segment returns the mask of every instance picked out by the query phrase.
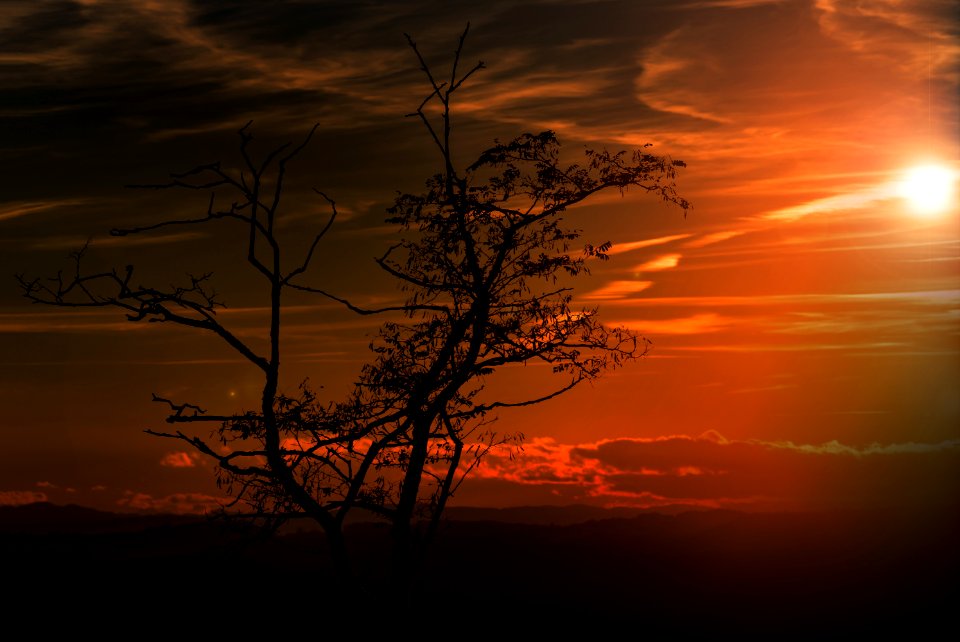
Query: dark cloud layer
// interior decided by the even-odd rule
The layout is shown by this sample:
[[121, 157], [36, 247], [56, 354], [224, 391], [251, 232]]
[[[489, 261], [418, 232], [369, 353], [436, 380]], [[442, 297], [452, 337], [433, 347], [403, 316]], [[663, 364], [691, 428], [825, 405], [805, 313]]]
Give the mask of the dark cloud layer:
[[[534, 442], [514, 461], [494, 454], [478, 472], [482, 480], [473, 488], [467, 501], [484, 501], [483, 481], [513, 484], [522, 502], [533, 503], [579, 502], [604, 505], [651, 506], [672, 504], [763, 509], [789, 509], [950, 505], [960, 491], [960, 440], [933, 444], [906, 443], [855, 448], [835, 442], [814, 446], [787, 442], [731, 441], [712, 431], [696, 438], [682, 435], [652, 439], [619, 439], [578, 446], [561, 445], [549, 440]], [[511, 495], [501, 487], [497, 492], [507, 496]]]

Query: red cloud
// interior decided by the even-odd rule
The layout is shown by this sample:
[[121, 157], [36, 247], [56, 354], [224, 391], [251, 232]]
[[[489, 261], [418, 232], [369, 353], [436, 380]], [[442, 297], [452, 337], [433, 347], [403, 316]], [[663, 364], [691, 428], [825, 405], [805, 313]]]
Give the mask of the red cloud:
[[0, 491], [0, 506], [15, 506], [39, 502], [49, 501], [46, 493], [35, 491]]
[[[679, 435], [648, 439], [618, 439], [574, 446], [559, 444], [550, 439], [534, 439], [525, 446], [524, 454], [513, 460], [502, 454], [490, 454], [478, 470], [473, 489], [466, 488], [460, 503], [482, 502], [482, 485], [513, 486], [540, 487], [540, 503], [556, 503], [555, 497], [595, 504], [651, 506], [667, 504], [686, 504], [710, 506], [743, 505], [780, 510], [806, 508], [819, 509], [943, 502], [956, 495], [960, 483], [954, 471], [960, 467], [960, 440], [931, 444], [899, 444], [858, 448], [832, 442], [816, 446], [788, 442], [728, 441], [713, 430], [698, 437]], [[529, 489], [521, 493], [528, 504], [536, 494]]]
[[197, 457], [195, 454], [182, 451], [177, 451], [166, 454], [160, 461], [160, 465], [163, 466], [177, 468], [189, 468], [194, 467], [197, 465], [196, 461]]
[[199, 493], [177, 493], [159, 497], [155, 497], [146, 493], [135, 493], [131, 491], [126, 491], [125, 496], [116, 502], [118, 506], [137, 511], [184, 515], [189, 514], [202, 514], [217, 510], [222, 504], [224, 499]]

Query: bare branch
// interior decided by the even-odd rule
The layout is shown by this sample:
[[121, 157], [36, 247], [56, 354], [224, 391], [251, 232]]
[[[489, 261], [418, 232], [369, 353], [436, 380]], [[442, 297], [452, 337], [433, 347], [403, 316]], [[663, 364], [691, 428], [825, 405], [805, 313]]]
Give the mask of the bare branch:
[[422, 304], [410, 305], [389, 306], [377, 308], [362, 308], [353, 304], [348, 300], [337, 296], [320, 289], [296, 284], [286, 284], [291, 288], [302, 291], [319, 294], [332, 300], [342, 304], [350, 310], [361, 315], [371, 315], [392, 312], [434, 311], [441, 312], [449, 316], [451, 311], [445, 306], [439, 305], [426, 305]]
[[335, 202], [324, 193], [314, 188], [314, 191], [327, 201], [331, 207], [332, 213], [326, 224], [314, 238], [310, 246], [306, 256], [301, 266], [293, 270], [284, 277], [283, 281], [286, 285], [294, 277], [305, 272], [308, 268], [316, 248], [320, 241], [330, 229], [338, 214]]

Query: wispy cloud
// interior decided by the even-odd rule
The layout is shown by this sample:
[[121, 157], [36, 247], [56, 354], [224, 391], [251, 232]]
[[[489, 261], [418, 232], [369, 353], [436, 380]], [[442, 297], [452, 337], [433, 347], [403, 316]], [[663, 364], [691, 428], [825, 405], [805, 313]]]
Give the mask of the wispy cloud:
[[707, 74], [718, 69], [714, 57], [702, 51], [692, 51], [680, 43], [690, 42], [690, 35], [685, 29], [678, 29], [644, 52], [641, 64], [642, 70], [636, 80], [637, 95], [639, 100], [657, 110], [693, 119], [728, 125], [731, 119], [717, 111], [705, 96], [699, 93], [687, 83], [676, 82], [679, 77], [698, 73]]
[[765, 213], [759, 218], [775, 221], [795, 221], [810, 215], [857, 209], [861, 209], [875, 205], [879, 202], [897, 197], [898, 193], [895, 185], [891, 183], [883, 183], [864, 187], [857, 190], [849, 190], [833, 196], [817, 199]]
[[736, 296], [718, 296], [710, 295], [698, 296], [642, 297], [621, 303], [625, 305], [680, 308], [685, 307], [759, 307], [806, 304], [811, 305], [890, 302], [940, 306], [960, 304], [960, 290], [950, 289], [946, 290], [866, 292], [832, 293], [770, 294]]
[[588, 300], [611, 300], [622, 299], [639, 293], [647, 289], [653, 285], [652, 281], [626, 280], [618, 280], [610, 282], [598, 289], [581, 296], [581, 298]]
[[751, 231], [747, 229], [733, 229], [705, 234], [699, 237], [684, 243], [683, 247], [692, 249], [704, 247], [725, 241], [740, 236]]
[[142, 324], [119, 321], [109, 322], [58, 321], [22, 322], [0, 320], [0, 334], [7, 333], [19, 333], [36, 334], [62, 332], [92, 332], [107, 333], [135, 331], [141, 331], [148, 326]]
[[787, 0], [693, 0], [679, 4], [679, 8], [688, 9], [702, 9], [706, 8], [729, 9], [747, 9], [766, 5], [781, 4]]
[[174, 451], [166, 454], [160, 461], [161, 466], [173, 468], [192, 468], [197, 466], [198, 458], [197, 454], [183, 451]]
[[647, 261], [634, 267], [633, 270], [638, 273], [660, 271], [676, 268], [682, 258], [681, 254], [676, 253], [672, 254], [662, 255]]
[[908, 3], [885, 0], [871, 0], [864, 2], [850, 3], [839, 0], [814, 0], [818, 22], [822, 32], [842, 45], [864, 56], [878, 59], [894, 68], [899, 68], [909, 73], [938, 74], [955, 74], [956, 62], [960, 56], [960, 46], [951, 27], [955, 18], [956, 5], [948, 0], [933, 0], [923, 3]]
[[914, 309], [877, 309], [870, 307], [866, 309], [823, 312], [792, 312], [768, 323], [768, 331], [787, 334], [857, 334], [861, 336], [883, 332], [889, 336], [894, 335], [905, 337], [918, 333], [929, 333], [934, 332], [948, 334], [955, 328], [960, 317], [956, 309], [941, 309], [925, 311], [921, 316]]
[[806, 454], [825, 455], [841, 455], [859, 458], [877, 455], [884, 456], [890, 456], [906, 454], [924, 454], [960, 450], [960, 440], [952, 439], [933, 443], [906, 442], [889, 444], [873, 443], [863, 447], [856, 447], [843, 444], [836, 440], [832, 440], [819, 445], [803, 444], [797, 444], [791, 441], [759, 442], [754, 442], [774, 448], [780, 448]]
[[201, 493], [176, 493], [160, 496], [155, 496], [148, 493], [131, 491], [127, 490], [121, 499], [117, 500], [116, 505], [124, 509], [142, 512], [176, 514], [180, 515], [189, 514], [204, 514], [212, 512], [220, 508], [227, 501], [222, 497], [217, 497]]
[[678, 234], [654, 238], [634, 241], [614, 243], [612, 247], [608, 252], [609, 255], [614, 255], [654, 246], [661, 245], [689, 238], [692, 234]]
[[681, 318], [651, 320], [645, 319], [613, 322], [612, 325], [622, 326], [653, 335], [697, 335], [705, 333], [716, 332], [725, 328], [737, 321], [730, 317], [724, 317], [714, 313], [705, 313]]
[[49, 212], [86, 203], [88, 201], [77, 199], [62, 199], [62, 200], [15, 202], [9, 202], [0, 204], [0, 221], [9, 220], [26, 216]]
[[824, 351], [829, 352], [843, 352], [850, 353], [859, 352], [868, 356], [876, 356], [881, 353], [892, 354], [949, 354], [949, 352], [921, 352], [909, 350], [909, 344], [904, 342], [888, 341], [862, 341], [838, 343], [824, 343], [812, 341], [805, 343], [760, 343], [739, 341], [735, 343], [707, 344], [699, 344], [695, 346], [670, 346], [667, 350], [677, 352], [694, 352], [707, 353], [712, 352], [757, 353], [800, 352], [807, 353]]
[[129, 247], [136, 247], [173, 244], [205, 238], [208, 234], [198, 231], [186, 232], [151, 234], [143, 234], [121, 237], [99, 237], [91, 239], [87, 238], [62, 236], [52, 236], [34, 241], [29, 246], [35, 249], [52, 250], [61, 250], [65, 249], [76, 250], [82, 247], [89, 241], [90, 246], [98, 248]]
[[11, 491], [0, 491], [0, 506], [15, 506], [47, 501], [48, 497], [45, 493], [37, 491], [21, 491], [13, 490]]

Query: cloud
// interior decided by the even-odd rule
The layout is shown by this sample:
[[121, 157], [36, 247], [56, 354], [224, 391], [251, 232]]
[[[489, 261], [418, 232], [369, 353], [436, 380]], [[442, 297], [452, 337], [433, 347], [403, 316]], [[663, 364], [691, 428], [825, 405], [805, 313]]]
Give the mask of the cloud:
[[728, 230], [706, 234], [683, 244], [684, 248], [699, 248], [718, 243], [747, 233], [751, 230], [741, 229], [743, 230]]
[[31, 322], [26, 320], [18, 321], [9, 317], [14, 315], [8, 315], [9, 320], [0, 319], [0, 334], [7, 333], [31, 333], [90, 332], [111, 333], [129, 331], [139, 331], [148, 327], [143, 324], [120, 321], [110, 322], [85, 322], [78, 320], [64, 319], [60, 321], [53, 319], [35, 322]]
[[679, 6], [684, 9], [708, 9], [712, 8], [723, 9], [743, 9], [772, 4], [781, 4], [787, 0], [692, 0]]
[[604, 286], [581, 297], [588, 300], [599, 300], [622, 299], [645, 290], [653, 285], [653, 281], [616, 280], [608, 283]]
[[859, 458], [874, 455], [925, 454], [956, 450], [960, 447], [960, 439], [952, 439], [934, 443], [921, 443], [911, 442], [888, 444], [873, 443], [859, 448], [842, 444], [835, 439], [820, 445], [798, 444], [788, 441], [758, 442], [773, 448], [780, 448], [797, 452], [812, 454], [822, 454], [845, 455]]
[[956, 19], [956, 5], [950, 0], [930, 0], [912, 3], [895, 0], [863, 0], [853, 3], [837, 0], [815, 0], [817, 21], [823, 33], [837, 42], [865, 57], [877, 59], [885, 64], [908, 73], [925, 74], [955, 74], [955, 67], [960, 51], [953, 26]]
[[637, 94], [639, 100], [656, 110], [690, 118], [721, 124], [728, 124], [732, 119], [717, 112], [710, 103], [709, 99], [686, 82], [677, 82], [678, 78], [693, 74], [708, 74], [719, 70], [714, 57], [701, 50], [693, 49], [685, 45], [692, 39], [687, 29], [678, 29], [663, 38], [644, 53], [641, 64], [642, 70], [636, 80]]
[[215, 511], [222, 506], [224, 499], [200, 493], [176, 493], [158, 497], [142, 492], [126, 491], [123, 497], [115, 503], [122, 508], [140, 512], [163, 513], [183, 515], [188, 514], [204, 514]]
[[682, 254], [668, 254], [659, 256], [634, 267], [634, 271], [639, 272], [661, 271], [675, 268], [679, 264]]
[[15, 506], [48, 501], [48, 497], [45, 493], [36, 491], [0, 491], [0, 506]]
[[47, 250], [60, 249], [79, 250], [89, 239], [91, 248], [97, 248], [112, 247], [123, 248], [141, 246], [177, 244], [207, 237], [205, 232], [180, 232], [178, 233], [143, 234], [133, 236], [119, 237], [104, 237], [92, 239], [69, 236], [49, 236], [30, 244], [30, 248]]
[[871, 207], [879, 202], [897, 197], [897, 191], [895, 183], [882, 183], [854, 189], [847, 187], [843, 193], [798, 204], [765, 213], [760, 218], [768, 220], [792, 222], [813, 214], [818, 214]]
[[[22, 312], [0, 313], [0, 333], [104, 332], [112, 334], [119, 331], [158, 331], [148, 323], [126, 321], [121, 310], [82, 310], [74, 309], [65, 311], [55, 308], [45, 312]], [[269, 308], [238, 307], [234, 308], [217, 308], [218, 316], [229, 320], [235, 333], [241, 336], [261, 336], [263, 329], [269, 323]], [[374, 319], [304, 322], [297, 323], [292, 320], [285, 327], [290, 334], [316, 335], [321, 332], [377, 327], [379, 321]], [[339, 304], [327, 305], [290, 305], [282, 311], [283, 317], [314, 317], [338, 308]], [[156, 363], [168, 365], [177, 365], [195, 363], [231, 363], [240, 361], [232, 358], [199, 358], [172, 359], [168, 358], [127, 360], [126, 363]], [[363, 306], [369, 302], [362, 298], [358, 303]]]
[[[114, 105], [124, 104], [113, 124], [128, 125], [135, 136], [156, 141], [233, 129], [244, 118], [256, 117], [288, 129], [307, 120], [332, 129], [355, 130], [385, 117], [400, 117], [417, 104], [424, 85], [402, 34], [406, 29], [416, 36], [427, 60], [438, 65], [435, 42], [448, 42], [459, 32], [472, 9], [453, 6], [439, 12], [425, 2], [370, 5], [290, 2], [246, 3], [225, 9], [185, 0], [129, 2], [98, 1], [60, 6], [41, 2], [10, 15], [0, 37], [17, 45], [5, 51], [0, 47], [0, 60], [31, 68], [31, 74], [9, 79], [16, 96], [26, 95], [38, 85], [52, 88], [33, 100], [14, 100], [18, 117], [29, 118], [55, 107], [63, 112], [53, 118], [74, 119], [88, 108], [114, 110]], [[517, 7], [513, 2], [490, 2], [482, 19], [474, 15], [467, 62], [482, 58], [494, 61], [459, 92], [458, 114], [481, 113], [484, 120], [519, 124], [518, 114], [531, 115], [542, 126], [566, 120], [569, 104], [612, 104], [630, 55], [622, 33], [612, 33], [609, 22], [592, 15], [591, 8], [573, 3]], [[531, 38], [527, 24], [554, 22]], [[589, 64], [590, 74], [570, 73]], [[428, 26], [422, 19], [424, 10], [433, 16]], [[639, 11], [624, 7], [630, 19]]]
[[634, 241], [614, 243], [610, 250], [606, 253], [609, 255], [614, 255], [648, 247], [665, 244], [684, 239], [689, 238], [692, 234], [679, 234]]
[[82, 204], [86, 201], [75, 199], [60, 199], [62, 200], [41, 201], [23, 202], [10, 202], [0, 205], [0, 221], [9, 220], [26, 216], [58, 210], [64, 208]]
[[190, 453], [182, 451], [177, 451], [166, 454], [160, 461], [160, 465], [165, 467], [180, 468], [192, 468], [197, 466], [197, 462], [199, 458], [196, 453]]
[[773, 384], [775, 385], [759, 386], [738, 389], [730, 391], [732, 394], [770, 393], [770, 392], [795, 389], [799, 387], [797, 384]]
[[840, 305], [858, 303], [871, 305], [882, 302], [923, 306], [950, 306], [960, 303], [960, 290], [944, 289], [940, 290], [897, 291], [778, 294], [743, 296], [711, 296], [642, 297], [631, 301], [633, 305], [656, 307], [764, 307], [778, 305], [807, 305], [816, 306], [834, 304]]
[[672, 503], [711, 506], [748, 506], [777, 510], [902, 505], [914, 502], [941, 501], [954, 497], [960, 483], [954, 471], [960, 462], [960, 440], [947, 440], [935, 443], [901, 443], [854, 446], [832, 441], [821, 444], [799, 444], [787, 441], [729, 440], [713, 430], [697, 436], [673, 435], [654, 438], [621, 438], [576, 445], [562, 444], [547, 438], [536, 438], [524, 445], [524, 453], [512, 459], [497, 453], [489, 455], [475, 475], [479, 478], [529, 487], [542, 487], [545, 494], [564, 486], [568, 498], [576, 487], [582, 491], [582, 499], [594, 504], [651, 506]]
[[891, 309], [863, 306], [862, 309], [826, 311], [818, 312], [811, 311], [786, 313], [767, 323], [770, 332], [794, 335], [847, 335], [855, 333], [861, 336], [868, 333], [878, 336], [897, 337], [907, 337], [918, 332], [927, 333], [949, 334], [957, 326], [957, 311], [946, 306], [938, 310], [928, 310], [919, 315], [914, 307], [903, 309]]
[[[960, 292], [949, 290], [772, 294], [749, 296], [689, 296], [657, 297], [608, 294], [603, 303], [606, 324], [626, 327], [649, 336], [655, 340], [657, 336], [689, 337], [658, 343], [657, 354], [668, 357], [670, 353], [717, 352], [831, 352], [850, 354], [949, 354], [957, 350], [949, 338], [956, 327]], [[721, 337], [707, 340], [710, 333], [722, 333]]]
[[651, 320], [647, 319], [614, 322], [610, 325], [624, 326], [639, 331], [656, 335], [679, 335], [698, 334], [718, 331], [725, 328], [734, 323], [736, 319], [729, 317], [724, 317], [714, 313], [705, 313], [681, 318]]

